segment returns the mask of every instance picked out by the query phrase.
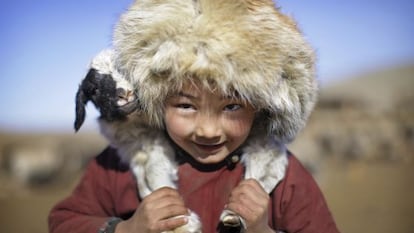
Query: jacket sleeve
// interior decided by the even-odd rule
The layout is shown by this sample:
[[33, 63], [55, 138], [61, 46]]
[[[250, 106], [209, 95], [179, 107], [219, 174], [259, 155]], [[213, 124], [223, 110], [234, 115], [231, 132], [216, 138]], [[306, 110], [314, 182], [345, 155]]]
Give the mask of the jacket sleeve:
[[93, 160], [89, 162], [84, 174], [79, 183], [70, 196], [65, 199], [51, 209], [48, 220], [50, 233], [65, 233], [69, 232], [86, 233], [96, 233], [114, 213], [113, 202], [113, 198], [110, 191], [114, 189], [113, 180], [111, 173], [116, 172], [102, 165], [106, 163], [110, 164], [111, 162], [108, 156], [108, 149], [103, 152], [103, 153]]
[[272, 199], [275, 204], [273, 207], [274, 219], [276, 227], [279, 231], [290, 233], [318, 233], [322, 232], [327, 233], [339, 233], [332, 215], [329, 210], [324, 197], [321, 191], [312, 176], [300, 163], [293, 155], [289, 155], [289, 163], [285, 178], [276, 189]]

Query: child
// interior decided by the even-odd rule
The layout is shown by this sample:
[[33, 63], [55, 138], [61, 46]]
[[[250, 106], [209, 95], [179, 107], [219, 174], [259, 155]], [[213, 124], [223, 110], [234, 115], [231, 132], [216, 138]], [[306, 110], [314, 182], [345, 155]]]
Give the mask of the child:
[[[203, 233], [222, 232], [225, 227], [219, 224], [220, 215], [224, 209], [239, 215], [244, 220], [245, 232], [338, 232], [321, 193], [311, 176], [285, 148], [284, 144], [290, 142], [304, 125], [315, 102], [316, 92], [313, 51], [304, 40], [292, 20], [279, 13], [271, 1], [262, 0], [230, 1], [211, 0], [207, 1], [183, 0], [161, 1], [137, 0], [121, 18], [114, 35], [115, 69], [138, 89], [137, 96], [146, 118], [150, 124], [148, 129], [164, 129], [168, 144], [174, 149], [178, 166], [178, 189], [160, 188], [143, 198], [139, 198], [134, 175], [129, 169], [129, 165], [119, 158], [119, 150], [109, 147], [90, 163], [78, 186], [71, 195], [53, 208], [49, 217], [50, 232], [158, 232], [171, 231], [188, 223], [188, 210], [194, 211], [201, 219]], [[245, 179], [245, 169], [241, 161], [247, 155], [259, 153], [263, 143], [281, 153], [288, 161], [284, 166], [282, 177], [269, 195], [257, 179]], [[144, 134], [141, 141], [147, 141]]]

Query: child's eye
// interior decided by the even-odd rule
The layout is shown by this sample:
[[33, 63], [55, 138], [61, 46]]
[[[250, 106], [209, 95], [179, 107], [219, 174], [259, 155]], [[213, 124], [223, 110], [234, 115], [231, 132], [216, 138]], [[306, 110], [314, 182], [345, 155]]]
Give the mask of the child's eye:
[[230, 105], [226, 105], [224, 109], [226, 111], [236, 111], [242, 108], [243, 107], [239, 104], [228, 104]]
[[181, 104], [177, 104], [176, 106], [177, 108], [186, 109], [193, 109], [194, 108], [191, 104], [183, 103]]

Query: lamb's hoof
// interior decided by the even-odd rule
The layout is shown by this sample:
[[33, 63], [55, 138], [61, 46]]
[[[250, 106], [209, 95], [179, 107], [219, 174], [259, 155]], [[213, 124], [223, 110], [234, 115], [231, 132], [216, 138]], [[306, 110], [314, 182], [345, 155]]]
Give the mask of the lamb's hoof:
[[244, 228], [244, 220], [238, 215], [232, 211], [228, 210], [224, 210], [221, 215], [220, 218], [220, 219], [224, 226], [233, 227], [238, 227], [243, 226]]

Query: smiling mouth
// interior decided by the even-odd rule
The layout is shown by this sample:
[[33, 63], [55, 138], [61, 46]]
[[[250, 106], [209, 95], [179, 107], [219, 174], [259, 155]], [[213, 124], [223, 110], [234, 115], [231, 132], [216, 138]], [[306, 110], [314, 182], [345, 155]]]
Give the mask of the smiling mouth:
[[201, 144], [195, 143], [196, 146], [202, 150], [208, 152], [212, 152], [217, 150], [224, 146], [225, 143], [223, 141], [223, 143], [211, 145]]

